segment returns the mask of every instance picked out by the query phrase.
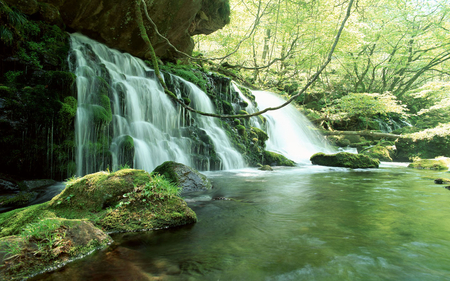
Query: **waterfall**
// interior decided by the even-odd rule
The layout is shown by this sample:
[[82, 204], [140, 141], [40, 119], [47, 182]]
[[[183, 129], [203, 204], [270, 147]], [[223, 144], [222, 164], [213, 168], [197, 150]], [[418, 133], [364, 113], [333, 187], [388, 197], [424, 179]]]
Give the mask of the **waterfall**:
[[[266, 127], [269, 139], [266, 143], [266, 150], [273, 151], [279, 153], [296, 162], [309, 162], [310, 157], [317, 152], [331, 153], [335, 153], [322, 135], [312, 130], [315, 126], [293, 106], [289, 104], [283, 108], [263, 114], [266, 119]], [[269, 107], [274, 107], [286, 102], [280, 97], [273, 93], [265, 91], [252, 91], [257, 100], [259, 111]]]
[[[165, 93], [155, 76], [154, 71], [141, 60], [130, 55], [111, 49], [80, 34], [72, 34], [71, 39], [71, 49], [69, 59], [70, 70], [75, 73], [78, 99], [78, 104], [76, 120], [77, 172], [79, 176], [109, 168], [115, 170], [121, 165], [127, 164], [132, 167], [152, 171], [157, 165], [169, 160], [179, 162], [200, 169], [210, 169], [208, 165], [198, 165], [193, 158], [193, 141], [185, 128], [186, 118], [195, 120], [199, 130], [203, 130], [212, 141], [222, 169], [244, 168], [245, 163], [242, 157], [231, 145], [225, 132], [214, 119], [187, 113], [180, 107], [175, 105]], [[189, 89], [189, 98], [193, 101], [191, 106], [202, 111], [214, 112], [214, 107], [205, 93], [189, 82], [183, 80], [179, 82], [185, 85], [184, 89]], [[206, 154], [212, 153], [203, 149]]]

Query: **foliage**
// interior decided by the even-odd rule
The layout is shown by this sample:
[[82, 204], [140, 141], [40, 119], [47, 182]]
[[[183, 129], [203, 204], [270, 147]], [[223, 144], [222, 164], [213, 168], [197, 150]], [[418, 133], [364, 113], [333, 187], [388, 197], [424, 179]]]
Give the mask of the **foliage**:
[[389, 93], [380, 94], [374, 93], [350, 93], [335, 101], [335, 105], [329, 108], [330, 112], [335, 113], [350, 117], [354, 116], [358, 117], [360, 116], [366, 118], [381, 114], [395, 113], [403, 115], [406, 115], [406, 107], [400, 104], [396, 99], [396, 97]]

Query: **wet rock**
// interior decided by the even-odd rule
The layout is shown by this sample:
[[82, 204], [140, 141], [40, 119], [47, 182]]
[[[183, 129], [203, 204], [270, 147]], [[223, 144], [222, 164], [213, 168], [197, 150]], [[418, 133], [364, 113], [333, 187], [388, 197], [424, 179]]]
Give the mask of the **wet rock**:
[[58, 218], [48, 218], [36, 222], [30, 227], [25, 228], [24, 233], [16, 236], [8, 236], [0, 239], [0, 252], [7, 253], [0, 256], [1, 265], [0, 270], [0, 280], [18, 280], [25, 279], [31, 275], [45, 271], [52, 271], [66, 264], [69, 260], [73, 260], [99, 248], [102, 248], [112, 243], [111, 237], [99, 229], [94, 226], [91, 222], [83, 220], [69, 220]]
[[379, 168], [379, 160], [371, 158], [368, 156], [360, 154], [355, 154], [344, 152], [340, 152], [342, 153], [331, 154], [317, 153], [313, 155], [310, 159], [313, 165], [317, 165], [337, 167], [358, 168]]
[[187, 192], [203, 190], [208, 190], [212, 188], [212, 184], [206, 176], [200, 173], [196, 170], [190, 167], [183, 164], [171, 161], [167, 161], [162, 164], [154, 169], [152, 173], [157, 173], [164, 176], [168, 180], [176, 184], [182, 188], [182, 192]]
[[28, 180], [23, 182], [26, 187], [30, 190], [45, 187], [52, 185], [56, 183], [56, 181], [51, 179], [41, 179], [37, 180]]
[[6, 180], [0, 179], [0, 194], [11, 193], [17, 192], [20, 190], [18, 185], [12, 182]]
[[258, 170], [267, 171], [273, 171], [273, 169], [268, 165], [262, 165], [262, 166], [258, 168]]

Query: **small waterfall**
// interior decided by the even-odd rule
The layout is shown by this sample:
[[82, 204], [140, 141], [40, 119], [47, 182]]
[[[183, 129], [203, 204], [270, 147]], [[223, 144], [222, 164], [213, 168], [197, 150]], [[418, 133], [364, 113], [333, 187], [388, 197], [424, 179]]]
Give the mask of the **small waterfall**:
[[[313, 131], [314, 125], [292, 105], [288, 105], [278, 110], [268, 112], [262, 115], [266, 118], [266, 127], [269, 139], [266, 143], [266, 150], [273, 151], [282, 154], [296, 162], [309, 162], [310, 157], [315, 153], [319, 152], [330, 153], [335, 153], [325, 139], [318, 133]], [[280, 97], [273, 93], [265, 91], [251, 91], [255, 96], [260, 110], [270, 107], [274, 107], [286, 102]]]
[[[186, 118], [197, 120], [197, 126], [207, 134], [214, 144], [215, 151], [221, 162], [221, 168], [226, 169], [241, 168], [245, 166], [242, 156], [232, 147], [225, 133], [213, 118], [193, 116], [174, 104], [167, 96], [156, 78], [153, 70], [146, 66], [142, 60], [109, 48], [80, 34], [72, 34], [71, 39], [71, 52], [69, 58], [70, 67], [77, 77], [78, 106], [76, 119], [77, 175], [82, 175], [109, 168], [115, 170], [121, 165], [127, 164], [132, 167], [151, 171], [158, 165], [168, 160], [177, 161], [201, 170], [205, 166], [197, 167], [192, 158], [193, 142], [185, 129]], [[189, 90], [189, 97], [194, 102], [190, 105], [202, 111], [214, 112], [214, 108], [205, 93], [192, 84], [183, 80], [184, 88]]]

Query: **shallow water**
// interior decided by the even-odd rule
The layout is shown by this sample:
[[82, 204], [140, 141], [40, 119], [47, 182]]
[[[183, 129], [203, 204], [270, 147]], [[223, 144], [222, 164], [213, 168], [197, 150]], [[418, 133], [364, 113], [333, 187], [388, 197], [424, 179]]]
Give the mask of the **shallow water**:
[[384, 164], [380, 169], [355, 170], [314, 166], [309, 165], [291, 168], [279, 168], [272, 172], [264, 172], [253, 169], [205, 173], [213, 180], [214, 188], [211, 192], [191, 194], [185, 199], [198, 216], [198, 223], [180, 228], [143, 233], [118, 234], [113, 237], [118, 243], [110, 248], [73, 263], [58, 272], [39, 276], [34, 280], [422, 280], [450, 280], [450, 191], [433, 182], [433, 178], [450, 177], [448, 173], [407, 169], [401, 165]]

